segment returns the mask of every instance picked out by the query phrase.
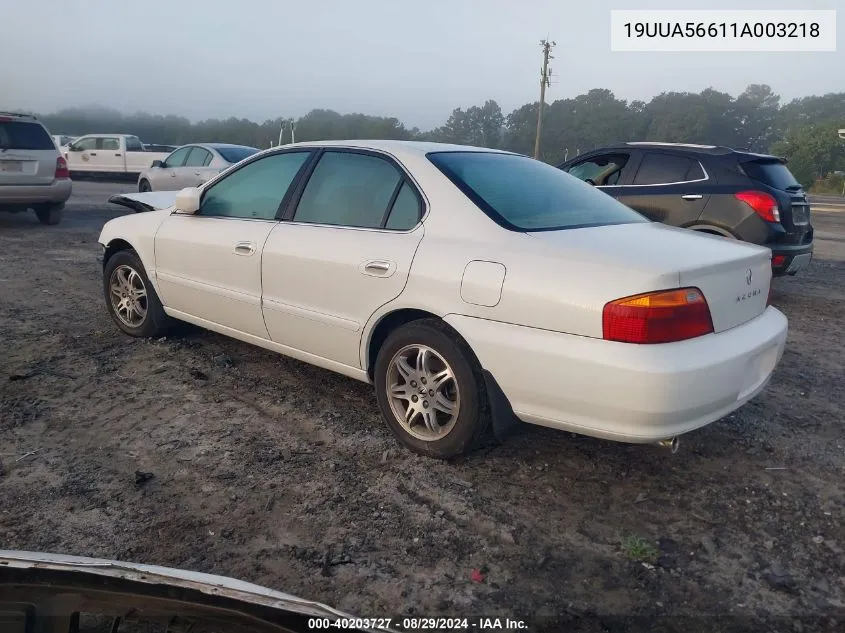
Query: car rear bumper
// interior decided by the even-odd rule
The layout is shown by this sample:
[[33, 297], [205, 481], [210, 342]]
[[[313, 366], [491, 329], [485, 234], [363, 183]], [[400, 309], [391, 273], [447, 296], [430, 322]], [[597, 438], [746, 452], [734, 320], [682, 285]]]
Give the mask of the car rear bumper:
[[72, 193], [72, 181], [68, 179], [58, 179], [47, 185], [0, 185], [0, 210], [4, 207], [17, 207], [38, 204], [56, 204], [66, 202]]
[[496, 379], [518, 418], [527, 422], [617, 441], [648, 443], [680, 435], [720, 419], [758, 394], [766, 385], [784, 350], [788, 327], [786, 316], [771, 306], [762, 315], [730, 330], [676, 343], [649, 345], [620, 343], [450, 314], [445, 319], [467, 340], [482, 364]]
[[813, 249], [813, 242], [808, 244], [794, 245], [772, 244], [765, 245], [772, 251], [772, 271], [774, 276], [793, 275], [808, 265], [812, 259]]

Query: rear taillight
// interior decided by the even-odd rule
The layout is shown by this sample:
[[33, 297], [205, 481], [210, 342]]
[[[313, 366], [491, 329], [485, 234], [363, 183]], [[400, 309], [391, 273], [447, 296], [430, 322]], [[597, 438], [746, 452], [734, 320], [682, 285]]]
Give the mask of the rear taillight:
[[764, 192], [756, 191], [743, 191], [735, 194], [735, 198], [747, 204], [763, 219], [770, 222], [780, 222], [780, 215], [777, 200], [772, 196]]
[[699, 288], [689, 288], [653, 292], [620, 299], [607, 303], [603, 310], [603, 339], [614, 341], [645, 344], [674, 342], [705, 335], [714, 331], [709, 307]]
[[68, 168], [66, 160], [62, 157], [58, 157], [56, 161], [55, 176], [56, 179], [66, 179], [70, 178], [70, 174]]

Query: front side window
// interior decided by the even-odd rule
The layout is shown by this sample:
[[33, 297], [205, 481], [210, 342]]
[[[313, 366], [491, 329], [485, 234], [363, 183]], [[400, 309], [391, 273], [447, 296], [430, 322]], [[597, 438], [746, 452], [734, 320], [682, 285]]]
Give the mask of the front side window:
[[682, 156], [653, 152], [647, 152], [644, 156], [633, 182], [634, 185], [672, 184], [704, 179], [705, 175], [700, 164], [697, 160]]
[[84, 151], [95, 150], [97, 146], [97, 139], [92, 137], [88, 137], [90, 138], [85, 138], [78, 141], [74, 141], [73, 146], [79, 150]]
[[644, 217], [605, 193], [553, 166], [521, 155], [487, 152], [437, 152], [428, 154], [429, 160], [484, 212], [501, 226], [514, 231], [533, 231], [556, 230], [627, 223], [648, 222]]
[[291, 184], [310, 155], [308, 151], [300, 151], [269, 155], [249, 163], [217, 182], [206, 191], [202, 200], [200, 212], [201, 216], [270, 220], [275, 219], [278, 210]]
[[402, 173], [388, 161], [379, 157], [361, 153], [328, 151], [322, 156], [315, 168], [303, 192], [293, 219], [298, 222], [367, 228], [380, 228], [384, 226], [388, 208], [403, 180]]
[[623, 170], [629, 159], [629, 154], [615, 154], [596, 156], [569, 167], [566, 171], [580, 180], [587, 181], [597, 186], [612, 186], [618, 184]]
[[190, 147], [183, 147], [176, 150], [165, 159], [163, 166], [166, 168], [172, 168], [181, 167], [184, 163], [187, 156], [192, 148]]

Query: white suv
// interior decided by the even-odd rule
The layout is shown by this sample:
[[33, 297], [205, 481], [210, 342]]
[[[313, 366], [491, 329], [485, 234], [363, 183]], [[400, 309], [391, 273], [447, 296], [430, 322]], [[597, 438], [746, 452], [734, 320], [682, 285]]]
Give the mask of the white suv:
[[59, 224], [66, 200], [71, 196], [72, 186], [66, 161], [60, 154], [47, 130], [34, 116], [23, 114], [0, 112], [0, 211], [17, 212], [33, 209], [41, 223], [52, 225]]

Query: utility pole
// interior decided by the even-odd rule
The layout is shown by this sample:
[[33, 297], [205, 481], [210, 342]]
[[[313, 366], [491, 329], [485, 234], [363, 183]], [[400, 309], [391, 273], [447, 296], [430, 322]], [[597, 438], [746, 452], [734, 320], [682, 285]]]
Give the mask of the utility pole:
[[292, 117], [290, 120], [291, 134], [291, 144], [295, 143], [295, 121]]
[[540, 144], [542, 125], [542, 120], [546, 87], [550, 85], [550, 80], [551, 70], [548, 65], [550, 59], [554, 58], [551, 54], [551, 48], [557, 45], [555, 42], [544, 39], [540, 43], [543, 50], [543, 65], [541, 73], [540, 90], [540, 99], [538, 111], [538, 117], [535, 142], [534, 155], [534, 159], [539, 159], [540, 153]]

